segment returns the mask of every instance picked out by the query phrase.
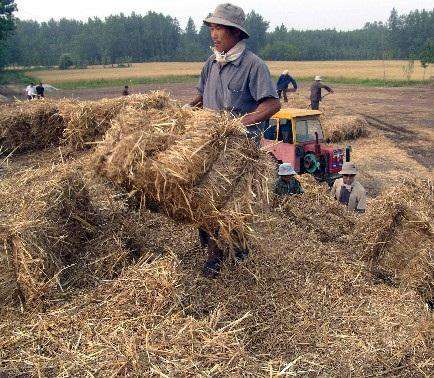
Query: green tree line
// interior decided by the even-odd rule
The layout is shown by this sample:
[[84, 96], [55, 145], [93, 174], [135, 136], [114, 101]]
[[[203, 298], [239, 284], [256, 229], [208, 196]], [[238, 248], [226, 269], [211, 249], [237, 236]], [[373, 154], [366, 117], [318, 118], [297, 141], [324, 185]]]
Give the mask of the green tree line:
[[[190, 17], [185, 29], [181, 28], [176, 18], [151, 11], [145, 15], [133, 13], [129, 15], [119, 14], [102, 19], [95, 17], [84, 22], [70, 19], [52, 20], [46, 22], [15, 20], [15, 28], [2, 43], [0, 63], [21, 66], [57, 66], [62, 56], [68, 55], [77, 66], [84, 66], [90, 64], [118, 64], [124, 62], [165, 61], [202, 61], [209, 56], [211, 42], [208, 29], [204, 24], [198, 29]], [[269, 22], [259, 14], [253, 11], [247, 15], [246, 25], [251, 37], [247, 42], [251, 50], [268, 60], [332, 60], [403, 59], [417, 57], [434, 42], [434, 10], [413, 11], [401, 16], [393, 9], [388, 21], [367, 23], [363, 28], [351, 31], [323, 30], [311, 30], [301, 31], [287, 28], [283, 25], [277, 27], [273, 30], [269, 30]]]

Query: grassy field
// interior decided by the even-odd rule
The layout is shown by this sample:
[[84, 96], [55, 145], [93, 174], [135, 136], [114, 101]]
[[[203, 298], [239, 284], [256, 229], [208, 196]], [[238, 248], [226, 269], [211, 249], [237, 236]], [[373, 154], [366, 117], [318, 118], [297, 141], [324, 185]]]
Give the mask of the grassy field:
[[[87, 69], [67, 70], [63, 71], [57, 70], [51, 70], [31, 71], [31, 76], [66, 89], [120, 85], [124, 83], [137, 84], [144, 84], [158, 82], [181, 82], [194, 81], [200, 73], [204, 62], [155, 62], [153, 63], [137, 63], [129, 68], [105, 68], [101, 66], [92, 66]], [[275, 76], [279, 75], [283, 70], [287, 69], [299, 80], [311, 80], [314, 75], [321, 75], [331, 82], [340, 83], [374, 85], [384, 84], [384, 70], [386, 74], [386, 84], [391, 86], [402, 85], [407, 81], [403, 68], [407, 61], [386, 61], [383, 65], [383, 61], [317, 61], [287, 62], [268, 62], [271, 72]], [[419, 62], [415, 62], [410, 84], [419, 84], [423, 78], [423, 70]], [[425, 72], [425, 80], [434, 76], [434, 66], [430, 65]]]

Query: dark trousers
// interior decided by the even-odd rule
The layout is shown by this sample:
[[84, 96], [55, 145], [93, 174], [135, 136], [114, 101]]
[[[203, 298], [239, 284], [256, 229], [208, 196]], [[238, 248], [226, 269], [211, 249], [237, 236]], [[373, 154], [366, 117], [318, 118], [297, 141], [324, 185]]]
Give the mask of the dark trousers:
[[287, 94], [288, 90], [286, 89], [282, 89], [284, 90], [277, 90], [277, 91], [279, 98], [280, 100], [282, 96], [283, 93], [283, 98], [284, 102], [288, 102]]
[[319, 110], [319, 101], [313, 100], [311, 100], [311, 109], [314, 110]]

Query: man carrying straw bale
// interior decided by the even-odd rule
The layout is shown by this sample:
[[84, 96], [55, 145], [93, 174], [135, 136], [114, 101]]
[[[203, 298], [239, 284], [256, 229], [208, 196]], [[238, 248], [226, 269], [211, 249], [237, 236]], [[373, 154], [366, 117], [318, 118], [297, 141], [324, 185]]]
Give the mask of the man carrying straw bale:
[[[247, 49], [244, 39], [250, 38], [244, 26], [245, 20], [245, 13], [240, 7], [227, 3], [218, 5], [213, 14], [204, 20], [205, 25], [209, 26], [212, 39], [214, 43], [213, 53], [206, 62], [202, 70], [198, 88], [199, 95], [188, 105], [192, 107], [200, 107], [217, 111], [226, 111], [237, 117], [241, 117], [242, 124], [246, 126], [247, 135], [259, 145], [264, 123], [274, 114], [280, 110], [280, 102], [268, 68], [264, 61]], [[219, 272], [224, 253], [205, 230], [200, 230], [200, 238], [202, 245], [208, 247], [209, 258], [204, 268], [204, 275], [208, 277], [215, 277]], [[247, 255], [247, 251], [238, 251], [237, 255], [241, 260]], [[218, 236], [218, 230], [216, 230], [214, 238]]]
[[354, 179], [357, 174], [357, 169], [354, 163], [350, 162], [347, 162], [343, 164], [342, 170], [338, 173], [342, 174], [343, 178], [337, 179], [334, 184], [331, 190], [332, 195], [341, 203], [347, 206], [348, 210], [364, 213], [366, 209], [366, 193], [364, 188], [359, 182]]

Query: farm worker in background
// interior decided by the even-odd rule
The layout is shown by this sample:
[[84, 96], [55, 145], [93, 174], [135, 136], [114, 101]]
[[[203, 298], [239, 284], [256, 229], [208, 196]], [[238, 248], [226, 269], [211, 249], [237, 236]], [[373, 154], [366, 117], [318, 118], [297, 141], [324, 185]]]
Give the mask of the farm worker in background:
[[[267, 65], [257, 56], [246, 48], [245, 39], [250, 37], [244, 26], [245, 18], [245, 13], [240, 7], [227, 3], [218, 5], [213, 14], [204, 20], [205, 25], [209, 26], [212, 40], [214, 44], [213, 53], [206, 62], [202, 70], [198, 87], [198, 96], [187, 106], [200, 107], [217, 111], [227, 111], [237, 117], [241, 117], [241, 121], [246, 127], [247, 135], [259, 145], [264, 123], [280, 109], [280, 102]], [[201, 243], [208, 248], [208, 260], [205, 265], [203, 272], [206, 277], [214, 277], [219, 273], [223, 256], [222, 250], [218, 248], [215, 240], [218, 236], [218, 228], [211, 237], [204, 229], [199, 231]], [[247, 250], [238, 250], [236, 254], [237, 258], [244, 259], [247, 254]]]
[[[297, 90], [297, 84], [295, 80], [292, 76], [289, 75], [289, 71], [285, 70], [280, 76], [277, 82], [277, 92], [280, 100], [283, 92], [283, 96], [284, 102], [288, 102], [287, 93], [288, 91], [291, 92], [296, 92]], [[290, 83], [291, 83], [293, 87], [293, 88], [288, 90], [289, 82]]]
[[36, 87], [36, 91], [37, 97], [38, 99], [43, 98], [44, 98], [44, 94], [45, 90], [42, 83], [39, 83], [38, 87], [37, 85]]
[[330, 87], [325, 85], [321, 82], [322, 80], [321, 76], [316, 76], [314, 82], [311, 87], [311, 94], [310, 98], [311, 102], [311, 106], [312, 110], [318, 110], [319, 108], [319, 103], [322, 99], [322, 95], [321, 90], [322, 88], [326, 90], [330, 93], [334, 93], [334, 92]]
[[128, 96], [130, 94], [129, 91], [129, 86], [127, 85], [126, 84], [122, 93], [123, 96]]
[[345, 162], [340, 173], [343, 177], [335, 181], [331, 191], [332, 195], [341, 203], [347, 206], [348, 210], [362, 213], [365, 212], [366, 206], [366, 193], [364, 187], [354, 178], [357, 174], [357, 169], [353, 162]]
[[36, 96], [36, 89], [33, 82], [31, 84], [27, 86], [25, 91], [26, 93], [27, 99], [30, 100], [34, 99]]
[[284, 163], [279, 165], [278, 173], [279, 177], [275, 184], [274, 189], [274, 193], [279, 196], [299, 194], [303, 194], [304, 192], [299, 181], [296, 178], [296, 173], [291, 164], [287, 163]]

